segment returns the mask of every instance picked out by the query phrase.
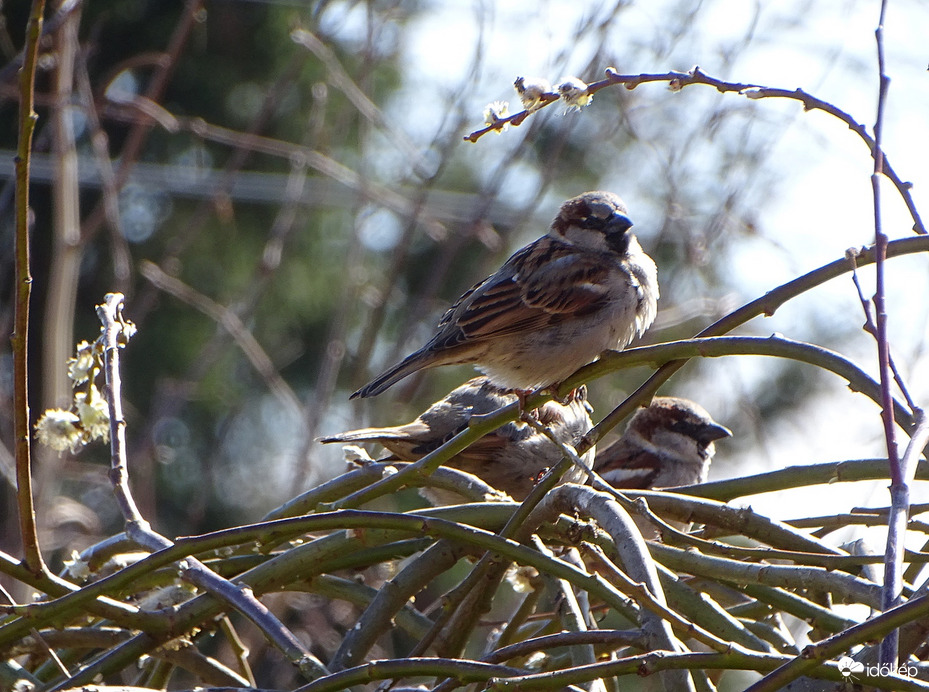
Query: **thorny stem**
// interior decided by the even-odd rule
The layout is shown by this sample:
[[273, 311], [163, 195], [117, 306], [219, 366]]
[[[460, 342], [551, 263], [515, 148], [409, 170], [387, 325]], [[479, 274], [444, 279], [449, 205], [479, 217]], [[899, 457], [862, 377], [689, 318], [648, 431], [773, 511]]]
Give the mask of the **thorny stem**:
[[20, 77], [20, 108], [18, 152], [15, 160], [16, 176], [15, 214], [16, 219], [15, 248], [15, 306], [14, 331], [11, 338], [14, 364], [14, 419], [18, 509], [25, 563], [30, 572], [37, 576], [50, 576], [39, 547], [32, 485], [28, 393], [28, 327], [32, 280], [30, 269], [29, 227], [30, 223], [29, 195], [30, 161], [32, 138], [38, 116], [33, 110], [35, 81], [39, 41], [41, 37], [45, 4], [44, 0], [34, 0], [27, 28], [26, 43]]

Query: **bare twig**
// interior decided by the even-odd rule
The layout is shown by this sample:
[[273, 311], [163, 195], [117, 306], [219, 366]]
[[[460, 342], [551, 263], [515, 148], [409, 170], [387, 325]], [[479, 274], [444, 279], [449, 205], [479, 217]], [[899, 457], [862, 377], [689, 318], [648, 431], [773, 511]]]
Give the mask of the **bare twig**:
[[451, 658], [435, 658], [405, 657], [401, 659], [385, 659], [372, 661], [334, 674], [310, 684], [296, 689], [294, 692], [339, 692], [350, 689], [354, 686], [361, 686], [376, 680], [386, 680], [424, 676], [455, 679], [461, 683], [485, 681], [496, 675], [514, 675], [524, 671], [513, 667], [483, 663], [465, 659]]
[[312, 53], [322, 62], [328, 73], [329, 81], [346, 96], [360, 114], [388, 135], [388, 141], [392, 143], [411, 161], [420, 162], [423, 155], [402, 129], [392, 126], [380, 108], [368, 98], [351, 77], [342, 64], [333, 50], [308, 29], [300, 28], [291, 32], [291, 39], [296, 43]]
[[[581, 593], [580, 599], [570, 583], [564, 580], [555, 580], [559, 601], [560, 620], [563, 632], [585, 632], [589, 629], [586, 619], [586, 615], [589, 611], [589, 605], [585, 594]], [[591, 644], [577, 645], [570, 647], [571, 665], [576, 666], [593, 664], [597, 661], [596, 652]], [[538, 536], [532, 536], [531, 541], [539, 552], [554, 557], [553, 553]], [[567, 551], [565, 559], [581, 569], [585, 568], [575, 549]], [[582, 602], [587, 607], [582, 607]], [[595, 689], [601, 690], [602, 686]]]
[[[80, 239], [80, 195], [77, 142], [71, 105], [73, 99], [75, 64], [79, 50], [78, 33], [81, 15], [79, 10], [68, 15], [55, 34], [56, 64], [54, 74], [54, 102], [51, 109], [50, 128], [55, 166], [51, 190], [52, 205], [51, 256], [44, 283], [46, 293], [42, 323], [41, 367], [43, 376], [41, 398], [43, 409], [68, 405], [72, 395], [71, 381], [68, 376], [68, 360], [74, 346], [74, 318], [80, 270], [85, 248]], [[66, 458], [40, 446], [35, 475], [37, 512], [45, 520], [59, 501]]]
[[[34, 37], [38, 40], [55, 32], [62, 24], [68, 20], [71, 14], [82, 6], [81, 0], [65, 0], [58, 4], [53, 15], [48, 18], [39, 28], [39, 34]], [[36, 44], [27, 40], [25, 47], [16, 56], [0, 69], [0, 83], [4, 83], [12, 78], [15, 73], [28, 64], [28, 60], [36, 58], [34, 54], [30, 55], [30, 51]], [[42, 14], [44, 14], [44, 1], [32, 4], [34, 9], [36, 5], [42, 5]]]
[[[888, 478], [887, 459], [861, 459], [810, 465], [798, 465], [763, 473], [684, 487], [680, 490], [690, 495], [724, 501], [761, 493], [815, 485]], [[924, 461], [918, 465], [916, 477], [922, 480], [929, 480], [929, 463]]]
[[[772, 316], [785, 302], [851, 270], [847, 259], [843, 257], [782, 285], [723, 317], [696, 335], [701, 337], [722, 335], [758, 316]], [[660, 386], [685, 364], [685, 360], [666, 362], [619, 406], [602, 419], [586, 436], [585, 440], [578, 445], [578, 452], [582, 453], [635, 410], [639, 401], [655, 394]], [[929, 252], [929, 235], [890, 241], [887, 247], [887, 258], [918, 252]], [[875, 248], [857, 249], [858, 267], [875, 262]], [[584, 377], [571, 377], [562, 385], [565, 391], [583, 381]]]
[[[765, 337], [735, 336], [707, 337], [668, 342], [628, 349], [624, 351], [606, 351], [598, 361], [584, 367], [565, 381], [562, 386], [566, 388], [626, 367], [637, 365], [662, 365], [657, 374], [668, 364], [677, 363], [681, 359], [696, 357], [716, 357], [732, 355], [763, 355], [789, 359], [809, 364], [833, 373], [847, 380], [851, 389], [865, 395], [881, 406], [881, 393], [879, 384], [862, 369], [837, 352], [808, 343], [776, 336]], [[891, 399], [899, 425], [907, 429], [912, 425], [913, 417], [902, 403]]]
[[[652, 594], [645, 582], [633, 580], [615, 565], [600, 548], [595, 546], [593, 550], [610, 581], [617, 583], [625, 593], [634, 596], [643, 607], [678, 631], [682, 637], [693, 638], [713, 650], [724, 652], [732, 650], [734, 642], [724, 640], [706, 629], [688, 620], [670, 608], [666, 601], [663, 591], [658, 597]], [[649, 648], [655, 648], [654, 643], [650, 641]]]
[[[873, 302], [875, 310], [879, 377], [881, 388], [882, 417], [891, 481], [890, 489], [892, 511], [889, 519], [885, 555], [882, 610], [886, 611], [900, 602], [902, 582], [904, 544], [909, 503], [909, 483], [903, 475], [895, 437], [895, 422], [891, 391], [890, 350], [887, 329], [887, 316], [885, 300], [885, 266], [888, 237], [884, 232], [882, 223], [880, 186], [884, 165], [884, 155], [881, 147], [883, 130], [884, 112], [889, 84], [884, 55], [883, 28], [887, 2], [882, 0], [878, 25], [875, 32], [879, 78], [877, 112], [874, 128], [874, 143], [872, 151], [874, 163], [871, 179], [874, 213], [876, 286]], [[883, 640], [880, 647], [880, 662], [895, 671], [898, 657], [899, 633], [893, 629]]]
[[[877, 328], [874, 322], [871, 309], [871, 302], [865, 297], [864, 292], [858, 277], [856, 264], [857, 248], [851, 248], [845, 253], [852, 266], [852, 280], [855, 286], [866, 320], [863, 329], [877, 340]], [[914, 411], [917, 407], [893, 358], [888, 347], [888, 363], [895, 381], [909, 408]]]
[[[679, 652], [684, 649], [672, 632], [672, 623], [687, 628], [691, 625], [669, 610], [655, 565], [638, 529], [626, 511], [613, 499], [588, 487], [568, 483], [549, 493], [527, 520], [527, 524], [535, 526], [561, 512], [576, 511], [591, 517], [610, 534], [621, 558], [622, 566], [629, 578], [623, 586], [643, 607], [641, 613], [641, 625], [651, 649]], [[693, 681], [686, 671], [661, 675], [666, 690], [694, 690]], [[731, 643], [732, 650], [742, 650], [740, 645]], [[630, 592], [629, 588], [635, 585], [635, 589]]]
[[[119, 294], [107, 294], [104, 303], [96, 308], [103, 327], [107, 399], [110, 417], [110, 436], [112, 452], [111, 478], [120, 508], [127, 523], [127, 532], [136, 542], [150, 550], [159, 551], [172, 546], [172, 542], [152, 530], [139, 512], [129, 489], [126, 459], [125, 426], [121, 408], [121, 387], [118, 352], [134, 328], [122, 316], [123, 295]], [[311, 680], [326, 672], [325, 667], [254, 595], [250, 588], [228, 582], [193, 557], [179, 564], [181, 577], [204, 589], [251, 620], [276, 647]], [[93, 679], [107, 664], [105, 658], [84, 669], [71, 681], [75, 684]], [[134, 639], [130, 646], [143, 646], [146, 642]], [[114, 659], [118, 660], [119, 654], [113, 651]]]
[[408, 602], [430, 582], [451, 568], [466, 552], [448, 541], [438, 541], [414, 559], [383, 585], [357, 622], [345, 635], [337, 651], [331, 658], [330, 669], [337, 672], [360, 664], [380, 637], [390, 630], [397, 614]]
[[534, 651], [542, 650], [550, 646], [560, 646], [575, 643], [603, 643], [615, 647], [622, 645], [646, 649], [646, 644], [641, 630], [591, 630], [584, 632], [562, 632], [521, 641], [507, 646], [496, 649], [482, 659], [487, 662], [496, 663], [505, 661], [509, 659], [524, 656]]
[[[43, 317], [42, 380], [44, 407], [59, 407], [71, 399], [71, 388], [67, 373], [67, 362], [74, 345], [74, 315], [80, 266], [84, 251], [80, 236], [80, 213], [77, 145], [71, 108], [74, 91], [75, 62], [79, 51], [78, 34], [81, 12], [71, 13], [56, 34], [55, 102], [51, 113], [52, 139], [55, 165], [52, 184], [52, 254], [45, 287], [47, 294]], [[56, 495], [61, 463], [60, 458], [45, 464], [37, 478], [40, 513]]]
[[[657, 651], [577, 668], [512, 677], [493, 677], [484, 688], [496, 692], [503, 690], [570, 690], [569, 684], [599, 678], [605, 678], [625, 674], [635, 674], [643, 678], [662, 671], [695, 669], [699, 671], [737, 669], [765, 672], [774, 668], [786, 658], [782, 654], [756, 653], [675, 653]], [[929, 690], [929, 686], [916, 679], [894, 674], [882, 675], [869, 675], [856, 673], [856, 683], [894, 692]], [[813, 664], [810, 675], [837, 683], [845, 679], [835, 663], [818, 663]], [[313, 687], [304, 688], [305, 692], [322, 692], [333, 688]]]
[[88, 72], [86, 56], [80, 55], [77, 64], [76, 76], [79, 96], [90, 127], [90, 141], [100, 176], [104, 214], [110, 233], [113, 264], [113, 272], [116, 290], [127, 290], [131, 272], [131, 257], [127, 241], [122, 229], [119, 205], [117, 184], [109, 149], [109, 139], [101, 125]]
[[739, 584], [746, 583], [756, 583], [772, 586], [834, 593], [839, 601], [863, 603], [876, 608], [880, 602], [880, 589], [874, 583], [852, 575], [827, 568], [802, 565], [766, 564], [754, 564], [717, 556], [711, 556], [690, 550], [685, 550], [661, 544], [651, 544], [650, 550], [654, 558], [673, 570]]
[[[830, 103], [817, 98], [800, 89], [788, 90], [750, 83], [727, 82], [706, 74], [697, 66], [688, 72], [671, 72], [655, 74], [620, 74], [610, 67], [606, 68], [606, 79], [587, 84], [587, 93], [591, 95], [602, 89], [615, 84], [622, 84], [630, 90], [644, 83], [667, 82], [671, 90], [678, 91], [689, 85], [698, 84], [711, 86], [721, 93], [736, 93], [750, 99], [783, 98], [799, 101], [806, 110], [820, 110], [842, 121], [865, 142], [876, 158], [876, 141], [868, 134], [864, 125], [858, 122], [849, 114]], [[910, 191], [912, 184], [900, 179], [883, 155], [881, 174], [889, 178], [903, 199], [914, 221], [913, 230], [920, 234], [926, 234], [927, 230], [919, 214]], [[549, 94], [543, 99], [543, 103], [532, 111], [521, 111], [507, 117], [497, 119], [491, 124], [464, 136], [465, 141], [475, 142], [484, 135], [493, 131], [501, 131], [507, 125], [519, 126], [531, 114], [557, 101], [557, 95]]]
[[[203, 0], [186, 0], [185, 5], [162, 59], [158, 61], [157, 66], [144, 96], [150, 102], [157, 103], [161, 98], [177, 65], [182, 52], [202, 10]], [[133, 167], [136, 163], [152, 126], [152, 120], [146, 119], [133, 127], [126, 139], [119, 156], [120, 166], [116, 172], [115, 183], [116, 189], [121, 189], [126, 182]], [[102, 200], [83, 222], [80, 235], [85, 239], [93, 235], [106, 218], [106, 203]]]
[[754, 512], [750, 507], [736, 507], [721, 502], [683, 495], [665, 490], [627, 490], [629, 498], [645, 498], [654, 512], [666, 515], [677, 521], [702, 523], [708, 526], [719, 527], [728, 535], [738, 535], [762, 542], [777, 549], [840, 556], [846, 553], [784, 523]]
[[[825, 661], [833, 660], [858, 644], [883, 637], [896, 628], [925, 616], [929, 611], [929, 597], [921, 597], [906, 602], [860, 624], [845, 630], [827, 639], [806, 647], [801, 654], [778, 668], [748, 688], [745, 692], [773, 692], [781, 689], [787, 684], [814, 669]], [[904, 689], [901, 687], [892, 687], [889, 689]]]
[[[901, 459], [902, 474], [908, 483], [914, 479], [921, 465], [919, 459], [920, 455], [924, 453], [929, 443], [929, 418], [923, 409], [918, 408], [914, 410], [915, 429]], [[912, 567], [901, 577], [904, 581], [909, 577], [915, 581], [919, 571], [919, 567]], [[912, 510], [914, 506], [910, 505], [908, 509]], [[895, 509], [892, 504], [891, 511]], [[906, 513], [903, 520], [906, 521]]]
[[[184, 118], [178, 117], [177, 127], [205, 140], [235, 147], [241, 154], [257, 152], [288, 159], [295, 155], [303, 156], [308, 167], [360, 194], [363, 199], [376, 203], [404, 216], [410, 215], [412, 206], [407, 198], [384, 185], [371, 181], [365, 181], [357, 171], [313, 149], [275, 138], [236, 130], [206, 122], [201, 118]], [[151, 125], [152, 120], [146, 117], [128, 119], [132, 122], [142, 121]], [[423, 222], [434, 223], [435, 219], [429, 218]], [[230, 177], [234, 171], [226, 171]]]
[[18, 148], [16, 161], [15, 246], [15, 325], [12, 340], [14, 368], [14, 423], [18, 510], [25, 563], [29, 570], [37, 576], [50, 576], [41, 554], [37, 534], [31, 470], [31, 455], [28, 392], [28, 328], [32, 279], [30, 265], [29, 227], [31, 215], [29, 205], [29, 171], [32, 137], [38, 116], [33, 109], [36, 70], [39, 42], [41, 38], [45, 0], [33, 0], [27, 31], [23, 65], [20, 74], [20, 103]]
[[[254, 151], [251, 145], [252, 139], [265, 129], [279, 107], [287, 90], [291, 88], [302, 64], [295, 57], [267, 92], [257, 113], [250, 123], [247, 131], [239, 133], [237, 138], [227, 133], [235, 141], [225, 141], [234, 147], [230, 157], [223, 167], [215, 186], [193, 212], [184, 229], [171, 240], [158, 264], [162, 267], [169, 267], [175, 264], [182, 255], [183, 250], [198, 238], [207, 221], [216, 214], [217, 202], [230, 194], [236, 177]], [[156, 292], [146, 286], [134, 304], [138, 319], [141, 323], [153, 307]], [[185, 126], [198, 138], [204, 137], [202, 130], [210, 128], [202, 119], [180, 119], [169, 113], [174, 127], [180, 132]], [[306, 158], [292, 148], [288, 154], [283, 146], [278, 155], [291, 161], [299, 155], [301, 168], [306, 165]], [[261, 291], [255, 291], [255, 301], [261, 296]], [[151, 117], [142, 117], [145, 121], [151, 123]], [[134, 117], [129, 120], [135, 123], [140, 119]]]
[[583, 461], [575, 450], [570, 444], [560, 441], [550, 427], [541, 423], [536, 416], [529, 412], [524, 412], [520, 415], [520, 419], [549, 439], [575, 467], [586, 476], [588, 483], [593, 484], [595, 478], [590, 466]]
[[[131, 493], [128, 483], [128, 470], [126, 462], [125, 420], [122, 411], [121, 382], [119, 370], [118, 349], [124, 345], [131, 334], [131, 325], [124, 320], [122, 313], [124, 295], [115, 293], [105, 295], [105, 302], [97, 307], [97, 313], [103, 325], [102, 339], [104, 347], [106, 385], [106, 396], [109, 409], [111, 452], [110, 478], [123, 517], [128, 524], [148, 528], [148, 525], [139, 512]], [[159, 544], [154, 549], [162, 549], [165, 545]], [[131, 529], [127, 532], [132, 535]]]
[[176, 278], [168, 275], [158, 265], [144, 260], [140, 269], [143, 276], [157, 288], [175, 297], [211, 318], [229, 334], [271, 391], [289, 413], [297, 419], [301, 418], [303, 409], [299, 399], [279, 374], [272, 361], [253, 335], [233, 310], [217, 303]]
[[252, 687], [256, 687], [256, 681], [251, 667], [248, 662], [249, 648], [239, 635], [234, 625], [228, 616], [223, 616], [220, 620], [219, 625], [233, 653], [234, 658], [240, 668], [239, 673], [248, 683]]

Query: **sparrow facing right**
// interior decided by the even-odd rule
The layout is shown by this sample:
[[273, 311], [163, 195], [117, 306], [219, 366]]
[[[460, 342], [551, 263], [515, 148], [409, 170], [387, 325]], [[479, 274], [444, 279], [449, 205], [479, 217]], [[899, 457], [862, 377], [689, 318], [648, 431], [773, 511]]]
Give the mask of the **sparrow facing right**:
[[[437, 448], [467, 427], [472, 417], [491, 413], [518, 400], [517, 395], [494, 384], [485, 375], [471, 379], [432, 405], [413, 422], [393, 427], [359, 429], [320, 439], [322, 443], [377, 442], [391, 452], [394, 458], [406, 461], [415, 461]], [[563, 455], [561, 449], [543, 433], [521, 421], [514, 421], [504, 425], [480, 439], [444, 464], [470, 473], [518, 500], [524, 499], [544, 471], [559, 462]], [[548, 401], [534, 412], [539, 422], [549, 428], [560, 443], [575, 446], [592, 426], [585, 386], [581, 386], [563, 403]], [[584, 477], [583, 470], [573, 467], [562, 478], [563, 482], [581, 481]], [[427, 497], [436, 504], [451, 503], [446, 494], [426, 492]], [[590, 467], [596, 450], [592, 448], [581, 459]]]
[[497, 272], [466, 291], [440, 320], [436, 333], [424, 346], [352, 394], [351, 398], [375, 396], [415, 371], [443, 365], [473, 363], [496, 385], [509, 389], [528, 390], [557, 384], [608, 349], [622, 349], [654, 321], [658, 296], [657, 268], [630, 231], [632, 223], [620, 198], [609, 192], [589, 192], [565, 201], [546, 234], [513, 254]]
[[631, 419], [623, 435], [612, 444], [598, 452], [594, 464], [594, 470], [615, 488], [648, 489], [672, 487], [700, 483], [706, 481], [710, 464], [715, 453], [714, 441], [733, 435], [729, 429], [715, 422], [704, 408], [689, 400], [675, 397], [655, 397], [649, 406], [638, 410]]

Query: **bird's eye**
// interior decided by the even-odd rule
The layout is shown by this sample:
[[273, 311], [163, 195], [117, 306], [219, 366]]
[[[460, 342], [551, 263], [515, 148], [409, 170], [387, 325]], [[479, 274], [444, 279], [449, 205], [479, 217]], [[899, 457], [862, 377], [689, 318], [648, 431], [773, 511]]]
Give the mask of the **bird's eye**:
[[605, 219], [611, 216], [614, 210], [612, 205], [600, 202], [594, 202], [589, 204], [590, 216], [600, 219]]
[[685, 420], [676, 420], [668, 426], [671, 431], [689, 436], [693, 436], [696, 430], [696, 426], [692, 422]]

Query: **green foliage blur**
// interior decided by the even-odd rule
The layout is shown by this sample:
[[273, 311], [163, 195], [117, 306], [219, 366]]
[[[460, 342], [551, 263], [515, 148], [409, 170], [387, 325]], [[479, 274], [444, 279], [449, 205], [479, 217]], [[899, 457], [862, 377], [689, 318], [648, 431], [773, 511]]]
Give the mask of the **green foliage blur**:
[[[626, 198], [642, 244], [660, 266], [661, 315], [644, 342], [687, 338], [756, 293], [737, 285], [738, 243], [758, 243], [772, 256], [798, 258], [763, 221], [784, 183], [783, 171], [769, 165], [782, 131], [775, 107], [694, 87], [679, 95], [661, 87], [605, 88], [583, 112], [567, 113], [556, 103], [516, 127], [469, 144], [462, 136], [481, 127], [482, 105], [502, 97], [518, 104], [510, 86], [526, 67], [481, 32], [512, 21], [507, 11], [426, 1], [193, 2], [83, 2], [78, 13], [78, 70], [86, 69], [110, 158], [130, 176], [118, 194], [120, 229], [105, 222], [86, 100], [77, 83], [65, 97], [75, 135], [73, 144], [56, 142], [54, 89], [61, 42], [55, 30], [44, 45], [37, 95], [39, 122], [35, 143], [32, 342], [32, 415], [56, 403], [67, 383], [50, 381], [40, 364], [52, 344], [94, 338], [99, 327], [92, 308], [109, 290], [127, 293], [127, 315], [140, 329], [124, 353], [123, 379], [134, 490], [146, 515], [168, 535], [196, 533], [258, 518], [299, 492], [344, 470], [340, 452], [314, 443], [315, 437], [362, 425], [403, 423], [471, 375], [469, 368], [447, 368], [410, 378], [374, 401], [349, 406], [348, 393], [395, 360], [419, 346], [449, 303], [523, 244], [542, 234], [561, 200], [588, 189], [611, 188]], [[527, 3], [506, 42], [529, 49], [548, 36], [548, 79], [573, 74], [594, 82], [608, 65], [650, 72], [690, 68], [696, 59], [708, 71], [728, 78], [750, 53], [756, 30], [770, 37], [797, 24], [792, 13], [764, 14], [728, 33], [669, 2], [662, 10], [666, 19], [628, 41], [629, 22], [642, 22], [636, 2], [583, 8], [555, 36], [541, 32], [545, 12]], [[701, 402], [741, 435], [728, 447], [733, 457], [757, 441], [753, 431], [811, 394], [811, 382], [788, 363], [771, 363], [763, 377], [724, 373], [716, 363], [687, 368], [666, 393], [702, 393]], [[62, 496], [75, 498], [94, 520], [68, 516], [47, 527], [63, 556], [118, 528], [120, 522], [106, 491], [107, 451], [101, 447], [66, 457], [40, 451], [40, 506], [49, 508]], [[53, 215], [62, 193], [50, 178], [72, 146], [80, 161], [79, 278], [71, 288], [55, 283], [54, 268], [63, 248]], [[632, 370], [592, 383], [592, 402], [603, 416], [649, 374]], [[13, 151], [16, 141], [15, 71], [7, 69], [0, 99], [0, 149]], [[250, 334], [301, 406], [294, 411], [243, 351], [241, 334]], [[0, 276], [11, 276], [11, 177], [0, 194]], [[10, 64], [21, 44], [28, 3], [5, 3], [5, 43]], [[74, 332], [62, 336], [46, 311], [51, 291], [62, 291], [73, 308]], [[187, 298], [160, 290], [143, 274], [149, 262], [187, 287]], [[438, 24], [460, 26], [460, 43], [438, 47], [427, 40]], [[12, 329], [11, 281], [0, 283], [0, 327]], [[191, 303], [191, 292], [236, 319], [221, 323]], [[130, 256], [128, 278], [117, 275], [116, 252], [123, 243]], [[859, 316], [824, 337], [840, 340], [857, 331]], [[300, 44], [294, 31], [308, 31], [319, 40], [316, 51]], [[12, 426], [6, 412], [0, 415], [0, 439], [9, 446]], [[13, 491], [3, 493], [1, 519], [9, 521]], [[139, 136], [141, 148], [127, 159], [125, 147]], [[9, 371], [8, 350], [2, 350], [3, 376]], [[704, 11], [711, 18], [722, 6], [712, 2]], [[163, 92], [146, 96], [160, 79]]]

